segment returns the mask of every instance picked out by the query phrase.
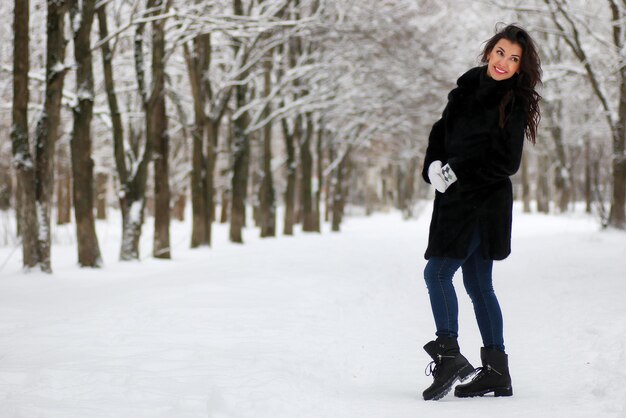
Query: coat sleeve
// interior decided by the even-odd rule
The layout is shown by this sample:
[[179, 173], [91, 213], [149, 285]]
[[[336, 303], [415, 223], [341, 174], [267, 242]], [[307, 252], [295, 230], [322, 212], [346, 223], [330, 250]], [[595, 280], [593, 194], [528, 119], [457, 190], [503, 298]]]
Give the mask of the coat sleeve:
[[517, 105], [513, 110], [504, 128], [500, 130], [500, 135], [493, 138], [488, 146], [475, 155], [464, 157], [457, 157], [447, 160], [450, 166], [457, 176], [459, 189], [470, 190], [486, 187], [508, 178], [516, 173], [520, 167], [524, 141], [524, 133], [527, 122], [527, 112], [524, 107]]
[[445, 109], [442, 118], [437, 121], [432, 127], [429, 135], [428, 144], [425, 155], [422, 173], [423, 178], [427, 183], [431, 183], [428, 177], [428, 168], [433, 161], [439, 160], [445, 162], [447, 158], [445, 147]]

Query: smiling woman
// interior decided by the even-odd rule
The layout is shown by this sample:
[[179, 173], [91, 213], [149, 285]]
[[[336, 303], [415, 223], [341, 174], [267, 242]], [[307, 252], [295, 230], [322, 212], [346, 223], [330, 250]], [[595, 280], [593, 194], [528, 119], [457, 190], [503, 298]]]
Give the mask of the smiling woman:
[[424, 274], [436, 327], [437, 339], [426, 344], [424, 349], [432, 358], [430, 373], [434, 378], [433, 384], [422, 393], [425, 400], [439, 399], [446, 395], [458, 380], [466, 380], [475, 370], [460, 352], [458, 341], [458, 304], [452, 280], [456, 271], [462, 267], [464, 285], [472, 301], [483, 344], [481, 355], [483, 366], [472, 382], [456, 387], [455, 396], [462, 397], [480, 396], [492, 392], [497, 396], [512, 396], [512, 389], [504, 343], [502, 314], [492, 283], [493, 260], [502, 260], [510, 254], [512, 213], [512, 184], [509, 177], [516, 173], [520, 165], [525, 136], [534, 143], [539, 114], [538, 103], [540, 97], [534, 89], [540, 78], [540, 64], [535, 46], [527, 32], [517, 26], [509, 25], [486, 42], [481, 58], [485, 66], [470, 69], [457, 80], [458, 87], [451, 91], [442, 118], [432, 126], [425, 156], [423, 178], [434, 186], [436, 191], [428, 243], [425, 256], [428, 261]]
[[515, 43], [503, 38], [499, 40], [488, 56], [487, 73], [489, 76], [495, 80], [500, 81], [508, 79], [519, 72], [522, 49], [519, 44]]

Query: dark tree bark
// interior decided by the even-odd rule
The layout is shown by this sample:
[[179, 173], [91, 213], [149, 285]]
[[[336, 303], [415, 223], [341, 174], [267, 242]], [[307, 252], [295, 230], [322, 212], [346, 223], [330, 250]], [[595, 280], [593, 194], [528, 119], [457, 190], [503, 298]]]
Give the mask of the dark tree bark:
[[56, 148], [58, 148], [56, 160], [57, 176], [55, 175], [57, 192], [56, 204], [57, 210], [57, 224], [60, 225], [69, 224], [71, 221], [71, 216], [72, 200], [71, 191], [72, 187], [71, 170], [67, 147], [64, 145]]
[[18, 229], [22, 237], [23, 267], [27, 269], [34, 267], [39, 263], [37, 247], [38, 226], [35, 199], [35, 165], [30, 150], [28, 128], [28, 104], [29, 100], [28, 73], [30, 68], [29, 55], [29, 23], [30, 17], [29, 10], [30, 4], [29, 0], [15, 0], [13, 29], [14, 33], [13, 58], [13, 84], [12, 127], [11, 134], [13, 161], [17, 178], [17, 213]]
[[313, 189], [312, 185], [313, 175], [313, 159], [311, 151], [311, 140], [313, 136], [313, 124], [311, 114], [305, 115], [306, 127], [303, 137], [300, 143], [300, 160], [301, 176], [300, 195], [302, 222], [302, 230], [305, 232], [317, 232], [316, 226], [315, 216], [313, 201]]
[[323, 138], [324, 132], [323, 125], [320, 121], [320, 127], [317, 132], [316, 153], [317, 184], [314, 191], [315, 195], [314, 207], [315, 215], [315, 227], [316, 231], [321, 232], [321, 204], [322, 190], [324, 182], [323, 163]]
[[[146, 111], [147, 133], [146, 141], [154, 143], [154, 185], [155, 213], [153, 253], [154, 258], [171, 259], [170, 238], [170, 201], [169, 172], [169, 140], [165, 98], [165, 37], [164, 28], [165, 20], [157, 20], [152, 23], [152, 89], [151, 96], [144, 106]], [[166, 12], [170, 2], [166, 0], [155, 0], [154, 5], [155, 9]]]
[[215, 192], [215, 172], [220, 124], [226, 110], [233, 88], [229, 86], [223, 88], [218, 94], [214, 94], [208, 74], [210, 70], [212, 53], [211, 34], [199, 34], [193, 41], [193, 53], [185, 43], [184, 49], [194, 104], [194, 118], [191, 184], [192, 192], [192, 229], [191, 248], [206, 245], [211, 245], [212, 235], [212, 224], [216, 218], [215, 209], [216, 203]]
[[50, 219], [53, 193], [54, 189], [54, 165], [55, 147], [60, 123], [61, 101], [65, 75], [67, 70], [64, 66], [66, 40], [64, 36], [64, 26], [67, 3], [63, 1], [47, 0], [47, 32], [46, 55], [46, 88], [44, 110], [38, 122], [36, 132], [36, 201], [39, 213], [38, 255], [42, 271], [51, 272], [50, 251]]
[[[245, 112], [232, 121], [233, 133], [233, 142], [232, 146], [233, 158], [233, 170], [231, 184], [230, 238], [231, 241], [237, 243], [243, 243], [242, 231], [246, 223], [246, 204], [249, 172], [250, 150], [250, 140], [249, 135], [246, 131], [248, 124], [248, 114]], [[247, 85], [239, 83], [235, 88], [235, 103], [236, 109], [242, 109], [246, 104]], [[243, 5], [241, 0], [233, 0], [233, 4], [234, 14], [240, 16], [244, 15]], [[235, 57], [242, 52], [245, 56], [245, 51], [241, 50], [247, 46], [237, 43], [242, 41], [236, 41], [235, 46]], [[248, 71], [243, 71], [238, 78], [239, 82], [247, 77]]]
[[94, 87], [90, 36], [95, 10], [95, 0], [72, 0], [70, 10], [73, 22], [80, 21], [80, 26], [74, 28], [74, 53], [76, 61], [76, 88], [77, 102], [73, 109], [74, 121], [70, 144], [72, 161], [74, 214], [76, 223], [78, 251], [78, 264], [83, 267], [100, 267], [102, 262], [95, 228], [93, 188], [94, 180], [94, 164], [92, 158], [91, 123], [93, 115], [94, 93]]
[[205, 113], [206, 99], [205, 85], [202, 81], [203, 74], [208, 70], [210, 48], [209, 35], [200, 35], [193, 40], [193, 54], [185, 43], [184, 51], [189, 77], [194, 107], [194, 124], [192, 132], [193, 143], [192, 150], [192, 167], [190, 179], [192, 210], [192, 225], [191, 248], [196, 248], [203, 245], [210, 245], [209, 230], [207, 211], [208, 211], [206, 197], [208, 193], [206, 186], [207, 161], [204, 155], [204, 144], [206, 128], [206, 117]]
[[585, 137], [584, 144], [584, 162], [585, 166], [584, 169], [584, 184], [585, 204], [586, 202], [585, 211], [587, 213], [591, 213], [592, 209], [593, 196], [592, 187], [592, 165], [590, 147], [590, 141], [589, 137]]
[[[149, 144], [145, 144], [145, 152], [140, 153], [139, 144], [139, 139], [134, 137], [132, 129], [127, 130], [130, 140], [128, 151], [131, 155], [130, 166], [127, 166], [125, 153], [127, 152], [124, 143], [124, 129], [115, 89], [112, 62], [113, 57], [109, 42], [105, 40], [108, 36], [106, 5], [102, 5], [98, 10], [99, 33], [102, 44], [101, 46], [103, 71], [106, 93], [111, 115], [115, 162], [120, 185], [119, 200], [122, 217], [122, 240], [120, 252], [120, 260], [134, 260], [139, 258], [139, 242], [143, 220], [148, 163], [151, 157]], [[142, 44], [143, 25], [138, 25], [135, 41]]]
[[345, 183], [348, 176], [348, 168], [349, 152], [346, 152], [335, 170], [335, 178], [333, 183], [332, 214], [331, 230], [334, 232], [339, 232], [343, 218], [346, 199], [347, 188]]
[[550, 164], [548, 156], [545, 154], [541, 154], [538, 156], [537, 173], [538, 171], [537, 180], [536, 197], [537, 207], [537, 211], [541, 213], [549, 213], [550, 209], [549, 205], [550, 199], [548, 172]]
[[[230, 241], [237, 243], [243, 243], [242, 231], [245, 226], [246, 210], [246, 204], [248, 181], [250, 150], [250, 143], [249, 136], [246, 132], [247, 120], [245, 113], [238, 118], [232, 121], [233, 125], [233, 171], [231, 187], [232, 192], [231, 196], [230, 227]], [[237, 109], [245, 106], [246, 85], [236, 85], [236, 103]]]
[[295, 117], [293, 130], [289, 129], [288, 123], [284, 118], [281, 122], [286, 152], [286, 187], [284, 197], [285, 212], [283, 233], [286, 235], [293, 235], [293, 228], [296, 219], [295, 214], [296, 192], [296, 155], [295, 146], [296, 138], [299, 134], [300, 118]]
[[415, 181], [420, 161], [415, 156], [406, 163], [407, 169], [406, 175], [404, 176], [403, 183], [403, 192], [402, 190], [403, 199], [402, 208], [405, 219], [411, 219], [414, 215], [413, 210], [415, 195]]
[[178, 221], [183, 222], [185, 218], [186, 198], [184, 193], [180, 193], [176, 198], [173, 205], [172, 210], [172, 217]]
[[[259, 191], [260, 218], [259, 220], [261, 237], [272, 237], [276, 236], [276, 206], [271, 163], [272, 159], [272, 149], [271, 145], [272, 139], [272, 124], [271, 121], [264, 126], [262, 133], [263, 148], [262, 163], [262, 179]], [[270, 94], [271, 88], [272, 52], [268, 52], [263, 63], [264, 75], [264, 85], [263, 96], [267, 98]], [[264, 110], [262, 118], [267, 118], [271, 112], [271, 106], [269, 103]]]
[[108, 174], [103, 172], [98, 172], [95, 176], [96, 199], [95, 203], [96, 209], [96, 219], [103, 220], [107, 219], [107, 208]]
[[13, 190], [12, 183], [12, 179], [10, 165], [10, 161], [0, 161], [0, 210], [3, 211], [9, 210], [11, 206], [11, 201]]

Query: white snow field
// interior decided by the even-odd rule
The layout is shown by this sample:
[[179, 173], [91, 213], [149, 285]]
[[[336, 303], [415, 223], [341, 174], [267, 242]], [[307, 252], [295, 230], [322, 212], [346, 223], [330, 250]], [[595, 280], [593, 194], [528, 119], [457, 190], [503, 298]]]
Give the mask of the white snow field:
[[[495, 265], [495, 287], [505, 315], [505, 336], [514, 390], [512, 398], [456, 399], [451, 393], [439, 402], [423, 402], [421, 392], [432, 380], [423, 373], [429, 359], [421, 347], [435, 335], [423, 274], [429, 208], [415, 221], [403, 221], [398, 213], [347, 218], [341, 233], [304, 234], [261, 240], [256, 229], [246, 229], [244, 246], [227, 243], [227, 227], [216, 225], [214, 249], [188, 250], [189, 224], [173, 224], [173, 261], [149, 258], [151, 223], [145, 224], [142, 262], [117, 262], [120, 223], [115, 219], [98, 225], [105, 266], [97, 270], [77, 268], [72, 231], [56, 228], [52, 275], [21, 272], [20, 251], [6, 246], [0, 249], [0, 397], [0, 418], [190, 417], [230, 418], [507, 417], [625, 417], [626, 405], [626, 232], [601, 231], [596, 220], [581, 214], [560, 216], [526, 215], [515, 209], [513, 255]], [[478, 367], [481, 342], [469, 300], [459, 277], [455, 278], [460, 304], [460, 345], [466, 356]]]

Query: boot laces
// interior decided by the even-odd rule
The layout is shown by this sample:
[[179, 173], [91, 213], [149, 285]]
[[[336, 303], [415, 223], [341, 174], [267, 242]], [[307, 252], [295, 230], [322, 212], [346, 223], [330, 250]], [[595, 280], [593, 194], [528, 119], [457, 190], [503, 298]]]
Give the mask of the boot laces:
[[455, 356], [451, 356], [437, 355], [437, 359], [432, 361], [426, 366], [425, 371], [425, 375], [427, 376], [431, 376], [431, 375], [435, 378], [439, 375], [440, 367], [442, 363], [444, 358], [455, 358]]

